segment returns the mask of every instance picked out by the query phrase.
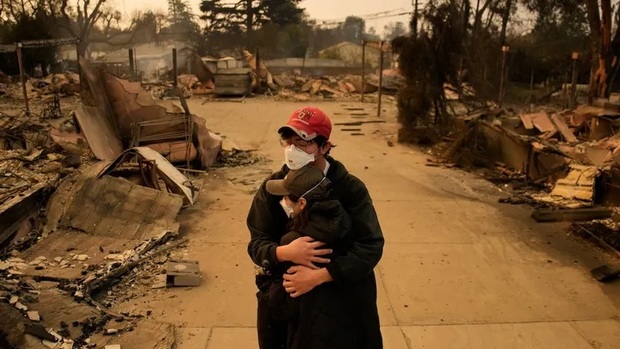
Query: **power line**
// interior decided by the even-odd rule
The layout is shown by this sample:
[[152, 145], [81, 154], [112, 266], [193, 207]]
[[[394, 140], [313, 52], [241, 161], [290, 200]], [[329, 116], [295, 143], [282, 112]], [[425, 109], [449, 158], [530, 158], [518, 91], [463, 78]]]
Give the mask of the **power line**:
[[[404, 16], [413, 14], [413, 11], [408, 11], [402, 8], [392, 10], [379, 12], [365, 15], [355, 16], [350, 17], [357, 17], [366, 20], [372, 20], [388, 18]], [[323, 25], [327, 26], [332, 25], [338, 25], [344, 23], [346, 20], [346, 18], [342, 19], [332, 20], [317, 20], [317, 25], [321, 26]], [[392, 13], [398, 11], [402, 11], [398, 13]]]

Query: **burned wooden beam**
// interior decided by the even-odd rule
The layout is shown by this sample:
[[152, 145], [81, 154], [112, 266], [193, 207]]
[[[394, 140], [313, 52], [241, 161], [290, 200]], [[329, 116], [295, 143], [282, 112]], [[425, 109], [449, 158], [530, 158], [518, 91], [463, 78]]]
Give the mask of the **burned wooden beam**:
[[611, 217], [613, 213], [613, 209], [603, 208], [578, 208], [574, 209], [538, 209], [532, 213], [531, 217], [538, 222], [551, 222], [570, 221], [574, 222], [583, 221], [588, 221], [598, 219], [606, 219]]
[[80, 41], [76, 38], [63, 38], [59, 39], [55, 39], [33, 40], [26, 40], [21, 42], [23, 48], [31, 48], [50, 47], [68, 45], [75, 45]]

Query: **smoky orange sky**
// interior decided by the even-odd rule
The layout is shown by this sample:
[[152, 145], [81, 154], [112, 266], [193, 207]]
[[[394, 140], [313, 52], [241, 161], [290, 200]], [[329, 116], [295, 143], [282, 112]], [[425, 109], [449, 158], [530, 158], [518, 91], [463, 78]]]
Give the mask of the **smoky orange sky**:
[[[303, 0], [300, 5], [309, 15], [313, 19], [330, 21], [337, 20], [342, 20], [349, 15], [362, 16], [395, 10], [397, 10], [389, 13], [390, 15], [412, 11], [413, 7], [412, 0]], [[129, 18], [134, 11], [139, 10], [158, 10], [167, 11], [167, 0], [113, 0], [109, 4], [121, 12], [125, 18]], [[383, 34], [384, 26], [392, 22], [401, 21], [407, 23], [410, 15], [402, 15], [393, 17], [374, 19], [366, 19], [366, 28], [375, 27], [377, 34]], [[200, 0], [188, 0], [192, 6], [195, 14], [200, 15], [199, 8]], [[427, 2], [425, 0], [420, 0], [421, 5]], [[234, 1], [224, 1], [227, 2], [236, 2]]]

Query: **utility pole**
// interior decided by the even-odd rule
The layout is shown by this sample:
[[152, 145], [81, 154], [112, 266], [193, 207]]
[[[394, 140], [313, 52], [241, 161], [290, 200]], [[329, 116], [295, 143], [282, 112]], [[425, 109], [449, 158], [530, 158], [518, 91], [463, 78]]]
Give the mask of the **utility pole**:
[[366, 41], [362, 39], [362, 87], [360, 92], [361, 94], [361, 101], [363, 104], [364, 100], [365, 81], [365, 77], [366, 57], [366, 53], [365, 55], [366, 49]]
[[29, 117], [30, 115], [29, 103], [28, 98], [27, 89], [25, 84], [26, 82], [23, 64], [22, 52], [22, 48], [23, 44], [20, 42], [21, 43], [17, 43], [17, 47], [16, 51], [17, 53], [18, 63], [20, 75], [20, 79], [22, 86], [22, 90], [25, 102], [25, 107], [26, 113]]
[[173, 77], [173, 86], [176, 88], [178, 85], [178, 75], [177, 56], [177, 49], [175, 48], [172, 49], [173, 67], [173, 71], [172, 69]]
[[131, 48], [129, 49], [128, 50], [129, 65], [130, 73], [130, 81], [136, 81], [135, 70], [134, 54], [134, 50]]
[[378, 103], [377, 116], [381, 118], [382, 106], [382, 97], [383, 81], [383, 77], [384, 55], [384, 41], [380, 41], [380, 56], [379, 77], [379, 82], [378, 99]]
[[572, 69], [571, 90], [569, 102], [569, 107], [573, 109], [576, 105], [577, 89], [577, 64], [579, 57], [579, 52], [573, 52], [572, 55], [573, 65]]
[[413, 36], [416, 37], [417, 37], [418, 27], [418, 1], [420, 0], [412, 0], [412, 5], [414, 6], [413, 23]]
[[501, 63], [500, 80], [499, 94], [498, 101], [499, 107], [501, 107], [503, 102], [504, 93], [505, 77], [505, 70], [507, 55], [509, 51], [509, 46], [502, 46], [502, 59]]

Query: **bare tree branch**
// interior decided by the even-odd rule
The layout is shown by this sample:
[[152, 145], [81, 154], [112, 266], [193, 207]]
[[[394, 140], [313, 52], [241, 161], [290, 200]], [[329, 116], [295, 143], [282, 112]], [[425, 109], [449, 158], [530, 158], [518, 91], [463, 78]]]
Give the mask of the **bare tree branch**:
[[67, 12], [67, 5], [68, 0], [62, 0], [61, 5], [60, 11], [62, 18], [66, 21], [66, 25], [65, 23], [59, 23], [59, 25], [68, 31], [72, 36], [77, 37], [79, 37], [78, 36], [70, 24], [71, 23], [71, 19], [68, 13]]

